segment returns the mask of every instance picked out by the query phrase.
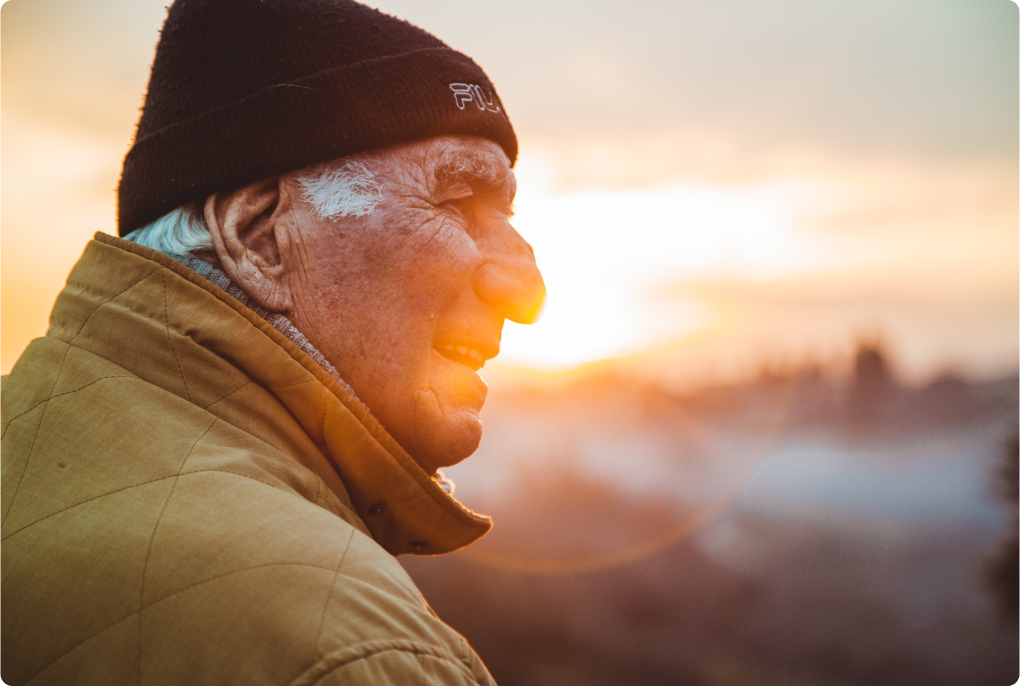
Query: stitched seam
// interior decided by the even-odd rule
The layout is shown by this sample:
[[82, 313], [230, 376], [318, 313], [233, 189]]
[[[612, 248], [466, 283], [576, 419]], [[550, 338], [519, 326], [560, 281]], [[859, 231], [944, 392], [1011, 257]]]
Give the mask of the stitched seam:
[[[134, 379], [135, 377], [123, 375], [101, 377], [92, 381], [79, 388], [53, 395], [37, 403], [30, 408], [10, 419], [8, 423], [8, 427], [16, 420], [38, 408], [41, 405], [57, 398], [79, 392], [100, 381], [112, 379]], [[6, 436], [6, 429], [3, 435]]]
[[160, 267], [153, 269], [140, 279], [129, 285], [116, 294], [104, 301], [98, 304], [88, 316], [79, 328], [75, 335], [67, 342], [69, 345], [74, 342], [84, 329], [93, 316], [100, 308], [118, 298], [129, 290], [139, 285], [158, 271]]
[[183, 385], [189, 400], [194, 402], [184, 375], [182, 366], [171, 337], [169, 322], [168, 297], [167, 276], [166, 278], [167, 270], [163, 268], [162, 275], [164, 298], [164, 305], [165, 325], [168, 343], [176, 362]]
[[70, 653], [83, 644], [105, 632], [124, 621], [129, 620], [135, 612], [132, 612], [120, 618], [95, 632], [62, 653], [50, 662], [45, 665], [25, 681], [26, 686], [33, 681], [49, 668], [65, 656]]
[[249, 379], [233, 390], [228, 393], [222, 397], [214, 401], [203, 407], [203, 409], [207, 410], [213, 406], [225, 400], [231, 396], [252, 383], [254, 382], [249, 378]]
[[[478, 683], [472, 671], [461, 661], [435, 654], [441, 650], [439, 649], [411, 642], [410, 646], [381, 645], [365, 653], [353, 655], [346, 659], [336, 659], [336, 653], [330, 655], [318, 662], [292, 682], [291, 686], [301, 683], [307, 674], [323, 663], [328, 663], [331, 658], [338, 660], [336, 664], [330, 666], [312, 682], [305, 682], [311, 684], [317, 684], [334, 672], [356, 662], [369, 659], [388, 652], [406, 653], [415, 656], [432, 658], [456, 666], [467, 673], [472, 683]], [[352, 650], [348, 648], [341, 652], [347, 652]]]
[[0, 540], [4, 541], [25, 530], [49, 518], [71, 509], [84, 505], [101, 498], [135, 488], [169, 479], [207, 473], [224, 473], [257, 482], [280, 491], [286, 491], [278, 486], [252, 476], [221, 469], [203, 469], [162, 477], [131, 485], [95, 496], [86, 500], [65, 507], [30, 523], [6, 535]]
[[332, 595], [337, 580], [341, 573], [341, 569], [354, 536], [355, 530], [352, 526], [351, 533], [341, 555], [340, 560], [335, 570], [321, 614], [315, 644], [315, 653], [321, 657], [320, 646], [325, 617]]
[[327, 567], [307, 563], [291, 562], [280, 562], [253, 566], [243, 569], [228, 572], [196, 582], [156, 600], [129, 613], [83, 639], [62, 653], [26, 680], [26, 684], [38, 677], [41, 673], [78, 647], [100, 634], [116, 625], [149, 608], [168, 599], [207, 583], [233, 575], [264, 568], [287, 566], [302, 567], [333, 571]]
[[[214, 419], [206, 429], [196, 440], [189, 449], [181, 463], [175, 476], [170, 490], [165, 500], [152, 531], [148, 545], [141, 576], [139, 608], [144, 606], [146, 574], [154, 538], [163, 515], [179, 480], [183, 468], [196, 446], [208, 433], [218, 419]], [[141, 648], [142, 612], [138, 613], [138, 640], [137, 663], [138, 684], [141, 685]]]
[[[383, 589], [361, 578], [347, 574], [341, 571], [339, 574], [355, 584], [366, 587], [371, 590], [384, 594], [391, 599], [396, 601], [418, 612], [423, 609], [421, 604], [417, 602], [408, 600], [400, 596]], [[438, 615], [431, 612], [429, 613], [439, 619]], [[415, 586], [415, 590], [420, 594], [421, 592]], [[423, 601], [425, 596], [420, 596]], [[413, 587], [413, 581], [411, 583]]]
[[309, 380], [300, 381], [288, 384], [278, 385], [272, 385], [268, 387], [273, 391], [291, 388], [302, 385], [312, 383], [317, 383], [318, 379], [307, 379]]
[[13, 508], [25, 475], [30, 464], [31, 460], [40, 430], [44, 421], [46, 412], [49, 406], [48, 401], [52, 398], [52, 394], [62, 375], [71, 346], [68, 345], [62, 358], [61, 363], [53, 383], [49, 392], [49, 398], [43, 403], [46, 403], [33, 436], [32, 442], [26, 458], [24, 467], [18, 481], [14, 494], [11, 499], [10, 503], [3, 515], [4, 522]]
[[221, 579], [229, 576], [259, 569], [282, 566], [292, 566], [312, 568], [332, 572], [331, 568], [308, 563], [294, 562], [278, 562], [263, 564], [223, 573], [194, 583], [151, 602], [139, 610], [134, 612], [139, 612], [167, 599], [193, 589], [206, 583]]
[[275, 485], [267, 481], [248, 475], [241, 474], [227, 470], [217, 469], [208, 469], [206, 470], [198, 470], [194, 472], [186, 472], [180, 475], [183, 476], [189, 476], [193, 474], [215, 472], [229, 474], [254, 481], [270, 487], [276, 490], [285, 491], [279, 485]]

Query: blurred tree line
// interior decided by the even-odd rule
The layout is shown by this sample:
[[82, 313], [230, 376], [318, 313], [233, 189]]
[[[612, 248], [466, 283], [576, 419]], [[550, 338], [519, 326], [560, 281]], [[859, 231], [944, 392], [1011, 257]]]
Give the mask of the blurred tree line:
[[988, 571], [989, 581], [994, 592], [998, 596], [1000, 605], [1004, 615], [1013, 622], [1020, 625], [1020, 431], [1017, 432], [1006, 446], [1006, 464], [1001, 472], [1004, 491], [1014, 509], [1013, 531], [1011, 536], [1003, 545], [997, 558], [992, 561]]

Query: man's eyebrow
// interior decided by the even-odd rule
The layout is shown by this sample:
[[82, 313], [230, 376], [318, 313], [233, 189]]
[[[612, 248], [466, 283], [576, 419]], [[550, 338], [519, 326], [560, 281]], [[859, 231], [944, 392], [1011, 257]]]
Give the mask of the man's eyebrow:
[[460, 180], [465, 181], [480, 181], [491, 188], [495, 189], [507, 182], [508, 175], [506, 171], [491, 154], [479, 153], [465, 153], [458, 151], [452, 151], [444, 155], [436, 165], [434, 175], [438, 181]]

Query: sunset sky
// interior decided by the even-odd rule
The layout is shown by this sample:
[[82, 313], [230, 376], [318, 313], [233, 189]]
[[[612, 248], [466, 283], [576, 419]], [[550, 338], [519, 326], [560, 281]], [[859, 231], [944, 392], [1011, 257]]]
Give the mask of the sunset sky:
[[[601, 359], [636, 356], [691, 376], [731, 376], [765, 358], [838, 357], [860, 337], [882, 336], [906, 379], [921, 382], [945, 370], [983, 378], [1016, 370], [1020, 346], [1018, 304], [1018, 100], [1018, 8], [1010, 0], [836, 0], [615, 2], [553, 0], [508, 2], [386, 1], [379, 8], [422, 26], [480, 63], [497, 86], [521, 140], [515, 225], [534, 247], [550, 293], [541, 319], [533, 328], [507, 325], [501, 364], [543, 370], [565, 369]], [[115, 186], [141, 103], [166, 0], [9, 0], [0, 10], [2, 138], [2, 310], [2, 370], [7, 373], [29, 340], [44, 333], [50, 305], [89, 237], [97, 230], [115, 233]]]

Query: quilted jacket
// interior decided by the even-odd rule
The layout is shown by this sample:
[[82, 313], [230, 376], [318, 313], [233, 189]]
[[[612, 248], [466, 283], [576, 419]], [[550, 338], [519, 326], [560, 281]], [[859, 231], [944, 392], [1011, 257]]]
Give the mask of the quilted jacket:
[[4, 381], [2, 395], [2, 678], [8, 684], [191, 684], [491, 684], [491, 678], [466, 641], [433, 614], [394, 556], [403, 553], [436, 554], [464, 547], [484, 534], [492, 523], [456, 502], [407, 455], [362, 406], [304, 352], [229, 295], [174, 260], [142, 246], [98, 233], [87, 247], [54, 306], [47, 335], [32, 342]]

